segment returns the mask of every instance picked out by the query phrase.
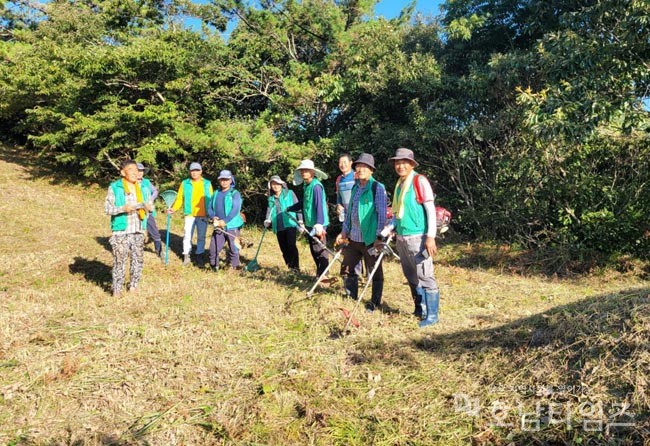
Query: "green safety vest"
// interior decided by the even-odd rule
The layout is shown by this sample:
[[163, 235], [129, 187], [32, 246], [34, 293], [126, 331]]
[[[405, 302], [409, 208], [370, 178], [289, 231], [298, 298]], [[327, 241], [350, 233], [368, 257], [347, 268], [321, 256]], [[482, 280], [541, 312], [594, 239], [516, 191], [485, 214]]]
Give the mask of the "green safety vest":
[[326, 197], [322, 184], [317, 178], [313, 178], [309, 184], [304, 184], [303, 209], [303, 213], [304, 223], [306, 227], [312, 227], [317, 223], [316, 220], [317, 210], [313, 208], [313, 190], [316, 185], [321, 185], [321, 200], [325, 208], [323, 211], [324, 217], [324, 221], [323, 226], [328, 226], [329, 222], [328, 214], [326, 204]]

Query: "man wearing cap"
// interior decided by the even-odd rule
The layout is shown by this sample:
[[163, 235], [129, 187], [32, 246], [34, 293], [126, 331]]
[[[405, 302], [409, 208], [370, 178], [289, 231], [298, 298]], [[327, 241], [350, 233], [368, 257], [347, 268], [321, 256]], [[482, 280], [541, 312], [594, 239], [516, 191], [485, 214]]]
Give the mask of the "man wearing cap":
[[302, 215], [287, 211], [287, 208], [297, 203], [298, 200], [294, 192], [288, 189], [287, 184], [278, 175], [273, 175], [270, 179], [268, 185], [268, 199], [266, 216], [264, 222], [264, 226], [271, 229], [276, 235], [279, 246], [282, 253], [285, 264], [290, 269], [297, 272], [299, 271], [299, 255], [296, 243], [296, 221], [302, 221]]
[[422, 320], [419, 324], [421, 328], [438, 323], [439, 289], [434, 276], [433, 257], [437, 251], [435, 238], [436, 232], [436, 220], [434, 196], [430, 183], [423, 175], [418, 175], [414, 169], [418, 165], [411, 150], [404, 148], [398, 148], [394, 157], [390, 158], [399, 177], [394, 190], [392, 206], [393, 220], [381, 231], [381, 236], [386, 237], [393, 230], [397, 233], [396, 244], [403, 272], [408, 282], [415, 305], [414, 314]]
[[[316, 265], [316, 276], [320, 277], [327, 267], [329, 262], [329, 256], [327, 251], [323, 245], [326, 239], [326, 231], [329, 221], [327, 212], [326, 197], [323, 185], [320, 180], [329, 177], [325, 173], [318, 169], [316, 169], [313, 160], [302, 160], [298, 167], [294, 172], [294, 185], [304, 184], [304, 191], [302, 200], [287, 209], [294, 212], [302, 210], [304, 221], [304, 229], [310, 234], [309, 241], [311, 255]], [[325, 284], [329, 283], [329, 279], [323, 279], [321, 282]]]
[[[143, 164], [138, 162], [137, 164], [138, 172], [138, 182], [142, 190], [145, 201], [149, 200], [153, 203], [157, 197], [159, 192], [158, 190], [148, 178], [144, 178], [144, 176], [148, 170]], [[162, 249], [161, 236], [155, 219], [156, 213], [155, 206], [152, 211], [147, 214], [147, 231], [154, 244], [154, 248], [157, 256], [161, 258]]]
[[212, 219], [215, 230], [212, 235], [210, 245], [210, 254], [209, 259], [211, 268], [216, 271], [219, 266], [219, 254], [227, 242], [228, 250], [226, 256], [226, 261], [235, 269], [240, 268], [240, 257], [239, 249], [236, 242], [240, 234], [240, 229], [243, 225], [244, 221], [241, 215], [242, 203], [241, 194], [235, 188], [235, 178], [230, 170], [222, 170], [218, 177], [219, 189], [213, 196], [208, 210], [210, 219]]
[[141, 278], [144, 259], [144, 234], [146, 230], [146, 214], [153, 209], [153, 201], [145, 199], [142, 189], [137, 181], [138, 175], [138, 170], [135, 160], [125, 160], [121, 165], [121, 178], [110, 184], [105, 201], [105, 213], [110, 216], [112, 234], [109, 240], [112, 248], [113, 257], [112, 284], [113, 295], [119, 298], [125, 281], [126, 271], [126, 264], [130, 255], [131, 259], [130, 270], [130, 281], [129, 292], [135, 292]]
[[213, 192], [212, 185], [210, 181], [202, 177], [202, 166], [197, 162], [190, 163], [190, 178], [185, 179], [181, 184], [179, 188], [176, 200], [168, 212], [172, 213], [183, 207], [184, 219], [183, 258], [183, 265], [190, 265], [190, 255], [192, 247], [192, 238], [195, 227], [197, 235], [196, 257], [198, 266], [203, 267], [205, 263], [203, 256], [205, 249], [205, 241], [207, 229], [207, 207]]
[[[367, 271], [372, 271], [378, 258], [370, 254], [369, 250], [377, 239], [386, 223], [387, 197], [384, 185], [374, 179], [373, 174], [375, 170], [374, 156], [363, 152], [352, 165], [357, 178], [351, 192], [351, 197], [341, 233], [337, 236], [336, 244], [346, 244], [341, 272], [344, 282], [346, 294], [354, 300], [358, 298], [358, 273], [354, 270], [362, 258], [365, 262]], [[383, 268], [380, 262], [372, 278], [372, 289], [371, 302], [366, 305], [368, 312], [380, 308], [384, 283]]]

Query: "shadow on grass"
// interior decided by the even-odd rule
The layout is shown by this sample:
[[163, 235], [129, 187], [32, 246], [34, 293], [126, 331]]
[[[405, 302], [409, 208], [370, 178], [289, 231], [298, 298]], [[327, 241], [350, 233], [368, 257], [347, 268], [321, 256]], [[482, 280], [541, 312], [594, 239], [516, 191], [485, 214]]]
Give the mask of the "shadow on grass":
[[107, 292], [111, 291], [112, 281], [112, 268], [104, 263], [97, 260], [89, 260], [82, 257], [75, 257], [73, 263], [69, 265], [69, 272], [72, 274], [83, 274], [86, 281], [93, 283]]
[[[182, 245], [183, 237], [170, 232], [170, 243], [169, 253], [170, 257], [176, 255], [179, 259], [183, 259], [182, 252]], [[96, 236], [95, 239], [98, 244], [104, 248], [107, 252], [112, 253], [112, 248], [109, 241], [110, 237], [106, 236]], [[145, 250], [149, 249], [154, 253], [153, 242], [150, 238], [145, 245]], [[165, 251], [165, 242], [166, 232], [161, 231], [163, 255], [164, 257]]]
[[[630, 404], [629, 413], [635, 413], [632, 425], [622, 431], [617, 431], [611, 442], [599, 442], [604, 431], [592, 432], [579, 431], [586, 444], [645, 444], [639, 440], [650, 436], [650, 395], [648, 391], [650, 320], [650, 288], [636, 288], [589, 298], [495, 327], [438, 334], [433, 330], [397, 348], [391, 347], [395, 351], [413, 349], [430, 354], [439, 360], [464, 365], [455, 372], [469, 376], [477, 384], [471, 389], [452, 389], [450, 393], [467, 391], [486, 406], [498, 399], [513, 408], [520, 404], [528, 405], [557, 403], [568, 411], [570, 407], [576, 408], [586, 401], [601, 405], [606, 423], [622, 404]], [[510, 413], [512, 428], [485, 432], [499, 437], [493, 444], [572, 444], [576, 443], [575, 432], [582, 429], [580, 414], [573, 413], [573, 428], [563, 429], [546, 420], [537, 432], [522, 431], [514, 408]], [[362, 358], [377, 358], [383, 346], [361, 345]], [[627, 416], [619, 416], [616, 421], [630, 421]]]
[[[567, 279], [584, 276], [609, 268], [620, 273], [632, 273], [645, 280], [649, 277], [650, 263], [628, 256], [608, 257], [596, 251], [581, 251], [569, 248], [521, 249], [508, 244], [502, 244], [461, 241], [454, 239], [454, 241], [443, 241], [439, 243], [440, 254], [435, 262], [440, 265], [470, 269], [496, 270], [502, 273], [523, 276], [540, 276], [550, 278]], [[445, 250], [448, 245], [451, 249]]]

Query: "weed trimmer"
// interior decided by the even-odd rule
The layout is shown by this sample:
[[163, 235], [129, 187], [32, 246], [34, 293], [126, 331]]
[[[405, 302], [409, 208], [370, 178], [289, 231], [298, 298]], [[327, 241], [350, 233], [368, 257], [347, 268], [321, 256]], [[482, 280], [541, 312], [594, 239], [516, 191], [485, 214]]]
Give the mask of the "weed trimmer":
[[327, 275], [332, 265], [339, 259], [343, 252], [345, 246], [342, 246], [335, 254], [333, 258], [329, 263], [321, 275], [319, 276], [317, 280], [311, 288], [306, 294], [307, 298], [310, 298], [313, 294], [316, 288]]
[[[310, 233], [303, 224], [296, 219], [291, 213], [285, 211], [284, 213], [292, 220], [297, 224], [299, 232], [306, 234], [309, 238], [313, 240], [323, 249], [336, 258], [336, 254], [323, 243], [318, 236]], [[342, 263], [340, 257], [336, 259]]]
[[264, 227], [254, 258], [245, 266], [245, 270], [248, 272], [253, 272], [257, 271], [261, 268], [260, 267], [257, 261], [257, 258], [260, 251], [265, 234], [268, 228]]
[[345, 334], [351, 322], [358, 328], [358, 323], [353, 317], [354, 313], [357, 309], [374, 276], [383, 259], [387, 254], [395, 256], [399, 258], [390, 247], [389, 244], [392, 238], [391, 234], [382, 244], [379, 255], [362, 291], [358, 296], [357, 300], [353, 309], [346, 315], [346, 311], [342, 312], [347, 316], [347, 321], [341, 333]]
[[[173, 190], [162, 191], [159, 196], [163, 199], [164, 202], [167, 207], [168, 212], [174, 203], [177, 197], [177, 192]], [[171, 213], [167, 212], [167, 221], [166, 226], [165, 259], [164, 263], [168, 266], [169, 241], [170, 235], [170, 227]]]

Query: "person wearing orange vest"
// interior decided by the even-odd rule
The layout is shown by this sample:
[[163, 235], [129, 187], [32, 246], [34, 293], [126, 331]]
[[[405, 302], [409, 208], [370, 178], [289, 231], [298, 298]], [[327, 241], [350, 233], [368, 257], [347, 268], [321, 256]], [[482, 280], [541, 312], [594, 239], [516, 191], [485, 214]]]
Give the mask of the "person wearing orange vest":
[[120, 167], [121, 178], [110, 184], [105, 201], [105, 213], [111, 217], [111, 226], [112, 234], [109, 240], [113, 252], [112, 286], [113, 296], [120, 297], [125, 280], [126, 274], [126, 263], [131, 255], [129, 292], [136, 292], [142, 275], [144, 256], [144, 244], [147, 212], [151, 212], [153, 208], [153, 201], [145, 198], [138, 182], [138, 169], [135, 161], [128, 159], [123, 162]]
[[176, 200], [167, 213], [172, 213], [183, 207], [184, 219], [183, 258], [183, 265], [188, 265], [191, 263], [190, 258], [194, 228], [196, 228], [197, 236], [197, 243], [195, 252], [197, 265], [202, 268], [205, 264], [204, 254], [205, 248], [205, 242], [208, 223], [207, 218], [207, 208], [213, 193], [212, 185], [210, 181], [202, 177], [202, 166], [197, 162], [192, 162], [189, 167], [190, 173], [190, 178], [185, 179], [181, 184], [179, 188]]
[[398, 148], [394, 157], [390, 158], [399, 177], [394, 190], [392, 206], [393, 220], [380, 232], [380, 237], [385, 238], [394, 230], [396, 234], [396, 246], [403, 272], [408, 282], [415, 305], [414, 314], [421, 319], [419, 326], [421, 328], [438, 323], [439, 289], [434, 274], [433, 257], [437, 252], [436, 237], [436, 214], [434, 201], [435, 197], [429, 182], [423, 175], [418, 175], [414, 169], [418, 164], [411, 149]]

